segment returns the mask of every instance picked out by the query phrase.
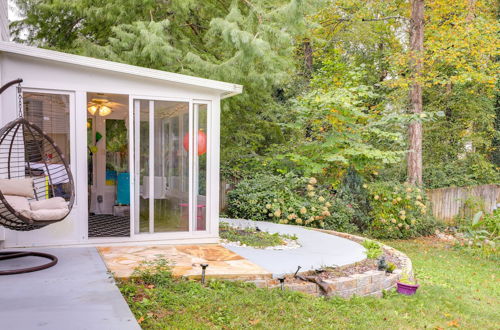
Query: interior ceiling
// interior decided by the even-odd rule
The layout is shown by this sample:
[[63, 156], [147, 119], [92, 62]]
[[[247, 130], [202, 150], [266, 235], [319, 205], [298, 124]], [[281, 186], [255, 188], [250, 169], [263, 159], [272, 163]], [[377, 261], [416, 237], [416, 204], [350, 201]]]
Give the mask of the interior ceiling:
[[[129, 95], [125, 94], [117, 94], [101, 93], [89, 92], [87, 95], [87, 101], [90, 106], [93, 100], [107, 100], [104, 104], [110, 107], [115, 115], [120, 114], [128, 114], [129, 106]], [[158, 101], [155, 104], [156, 117], [167, 118], [180, 115], [181, 113], [188, 112], [189, 102]], [[149, 113], [149, 107], [146, 105], [141, 105], [141, 112], [145, 113]]]
[[119, 113], [128, 113], [129, 108], [128, 104], [129, 100], [129, 96], [125, 94], [116, 94], [100, 93], [89, 92], [87, 95], [87, 103], [91, 103], [93, 99], [103, 100], [107, 100], [108, 103], [106, 105], [110, 107], [114, 113], [118, 114]]

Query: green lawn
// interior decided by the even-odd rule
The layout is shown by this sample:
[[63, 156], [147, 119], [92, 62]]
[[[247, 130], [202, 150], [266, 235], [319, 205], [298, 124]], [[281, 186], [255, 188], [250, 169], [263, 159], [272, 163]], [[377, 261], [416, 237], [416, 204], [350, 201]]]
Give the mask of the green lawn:
[[434, 329], [459, 327], [470, 329], [498, 329], [500, 325], [500, 287], [498, 279], [499, 262], [475, 257], [430, 239], [419, 239], [406, 241], [388, 241], [387, 243], [407, 253], [413, 261], [421, 287], [416, 295], [409, 297], [391, 293], [384, 298], [354, 298], [350, 300], [316, 298], [298, 293], [254, 288], [250, 285], [218, 281], [210, 283], [206, 288], [195, 282], [173, 280], [167, 277], [153, 276], [145, 277], [145, 281], [134, 283], [122, 283], [120, 287], [142, 327], [146, 329], [158, 329], [247, 328], [252, 327], [274, 329], [324, 328], [389, 329], [428, 328]]

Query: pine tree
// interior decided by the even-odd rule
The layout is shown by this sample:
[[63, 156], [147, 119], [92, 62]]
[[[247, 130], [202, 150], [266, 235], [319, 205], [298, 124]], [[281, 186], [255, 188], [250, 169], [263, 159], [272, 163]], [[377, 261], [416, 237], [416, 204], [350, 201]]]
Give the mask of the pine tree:
[[173, 72], [193, 75], [240, 84], [244, 86], [244, 94], [225, 100], [222, 104], [221, 156], [223, 164], [236, 159], [248, 159], [258, 156], [261, 150], [265, 150], [271, 136], [275, 135], [277, 126], [268, 124], [278, 106], [273, 96], [275, 91], [294, 76], [296, 66], [294, 52], [297, 37], [305, 31], [306, 23], [304, 18], [311, 6], [299, 0], [246, 0], [242, 1], [226, 0], [173, 0], [169, 1], [153, 0], [76, 0], [72, 1], [56, 0], [16, 0], [26, 18], [13, 24], [14, 32], [28, 29], [28, 37], [26, 42], [63, 51]]

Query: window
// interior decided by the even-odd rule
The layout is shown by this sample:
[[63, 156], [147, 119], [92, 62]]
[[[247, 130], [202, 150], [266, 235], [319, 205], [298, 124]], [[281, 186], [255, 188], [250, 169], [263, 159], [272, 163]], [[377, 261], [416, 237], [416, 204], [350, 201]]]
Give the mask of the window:
[[[24, 114], [25, 118], [32, 123], [41, 128], [43, 132], [53, 139], [55, 143], [68, 160], [70, 160], [70, 106], [69, 95], [28, 92], [23, 92]], [[63, 165], [56, 163], [54, 155], [49, 151], [43, 149], [43, 145], [38, 141], [26, 141], [27, 144], [39, 144], [40, 148], [35, 148], [40, 150], [40, 154], [30, 159], [31, 166], [35, 168], [43, 161], [47, 161], [48, 168], [40, 166], [43, 171], [51, 171], [58, 172]], [[65, 177], [52, 183], [54, 187], [55, 195], [60, 197], [69, 198], [70, 194], [69, 179]], [[39, 181], [43, 182], [42, 177]]]

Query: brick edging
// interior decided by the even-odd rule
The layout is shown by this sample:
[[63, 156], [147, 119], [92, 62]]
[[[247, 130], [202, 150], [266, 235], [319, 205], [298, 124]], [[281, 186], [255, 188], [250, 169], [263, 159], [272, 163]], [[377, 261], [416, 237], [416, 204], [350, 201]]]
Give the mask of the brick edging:
[[[321, 289], [318, 284], [310, 282], [290, 283], [284, 283], [284, 287], [289, 290], [302, 292], [318, 296], [339, 296], [345, 298], [349, 298], [353, 296], [373, 296], [380, 297], [383, 295], [383, 291], [392, 289], [396, 286], [396, 282], [405, 274], [410, 278], [413, 278], [412, 262], [404, 253], [382, 243], [378, 242], [384, 250], [396, 256], [401, 262], [401, 267], [395, 270], [392, 274], [388, 274], [384, 271], [372, 270], [344, 277], [324, 280], [323, 285], [327, 287], [326, 291]], [[345, 233], [328, 230], [314, 229], [318, 231], [348, 239], [360, 243], [367, 239], [363, 237]], [[252, 281], [257, 287], [264, 288], [275, 288], [280, 286], [278, 280], [274, 279], [268, 280], [260, 280]]]

